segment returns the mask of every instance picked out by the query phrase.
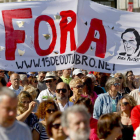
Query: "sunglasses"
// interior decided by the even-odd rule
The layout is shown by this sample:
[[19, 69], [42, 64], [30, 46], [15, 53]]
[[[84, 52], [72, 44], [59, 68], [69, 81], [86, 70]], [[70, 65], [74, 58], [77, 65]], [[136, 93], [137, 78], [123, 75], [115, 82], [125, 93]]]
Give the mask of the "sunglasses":
[[0, 73], [4, 73], [6, 71], [0, 71]]
[[78, 88], [83, 88], [84, 85], [78, 85], [74, 88], [80, 89]]
[[120, 83], [115, 83], [112, 85], [116, 86], [120, 86]]
[[38, 83], [37, 79], [36, 81], [35, 79], [34, 83]]
[[60, 129], [58, 128], [62, 125], [59, 123], [55, 124], [52, 124], [52, 127], [56, 129]]
[[45, 81], [45, 83], [51, 83], [52, 81], [53, 80], [49, 80]]
[[53, 113], [57, 110], [53, 109], [47, 109], [46, 112], [49, 113], [53, 112]]
[[123, 102], [120, 104], [125, 106], [129, 104], [128, 102]]
[[120, 79], [122, 79], [122, 77], [117, 77]]
[[56, 92], [59, 93], [60, 93], [61, 90], [62, 93], [66, 93], [67, 91], [67, 89], [63, 89], [65, 88], [61, 89], [56, 89]]

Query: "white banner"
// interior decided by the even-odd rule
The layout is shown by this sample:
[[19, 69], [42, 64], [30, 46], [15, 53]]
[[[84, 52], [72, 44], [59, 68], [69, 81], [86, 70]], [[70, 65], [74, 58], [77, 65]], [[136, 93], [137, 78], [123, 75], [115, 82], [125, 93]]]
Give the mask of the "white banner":
[[122, 11], [95, 3], [91, 1], [85, 0], [53, 0], [49, 1], [32, 2], [12, 3], [0, 4], [0, 69], [15, 71], [51, 71], [69, 68], [72, 67], [80, 68], [88, 70], [112, 73], [125, 71], [131, 69], [137, 73], [140, 66], [140, 47], [139, 49], [140, 41], [140, 13], [135, 13]]

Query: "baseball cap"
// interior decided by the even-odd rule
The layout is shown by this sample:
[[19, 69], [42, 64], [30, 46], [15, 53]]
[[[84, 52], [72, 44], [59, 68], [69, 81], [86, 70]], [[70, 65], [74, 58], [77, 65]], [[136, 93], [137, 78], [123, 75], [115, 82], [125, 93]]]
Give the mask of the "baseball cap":
[[78, 69], [75, 69], [73, 72], [73, 75], [77, 75], [81, 73], [82, 75], [83, 73], [82, 74], [82, 70]]

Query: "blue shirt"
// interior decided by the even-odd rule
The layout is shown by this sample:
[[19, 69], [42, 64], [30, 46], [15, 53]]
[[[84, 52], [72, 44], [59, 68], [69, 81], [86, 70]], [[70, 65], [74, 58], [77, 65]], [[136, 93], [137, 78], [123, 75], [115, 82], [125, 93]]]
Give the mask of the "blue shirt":
[[[99, 119], [99, 117], [103, 114], [105, 114], [113, 112], [112, 105], [112, 99], [108, 92], [106, 93], [100, 94], [100, 96], [98, 96], [95, 102], [94, 107], [93, 118], [98, 119]], [[117, 106], [118, 101], [123, 97], [119, 94], [117, 94], [115, 101]]]

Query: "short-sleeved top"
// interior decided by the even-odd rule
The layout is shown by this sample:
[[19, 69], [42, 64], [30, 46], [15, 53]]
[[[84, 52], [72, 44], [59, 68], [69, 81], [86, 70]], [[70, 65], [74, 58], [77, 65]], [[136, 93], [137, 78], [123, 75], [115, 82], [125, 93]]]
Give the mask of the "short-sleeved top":
[[34, 129], [38, 132], [40, 136], [40, 140], [44, 140], [49, 139], [48, 135], [47, 135], [45, 127], [42, 125], [42, 130], [39, 129], [41, 129], [38, 122], [34, 125], [33, 129], [34, 131]]

